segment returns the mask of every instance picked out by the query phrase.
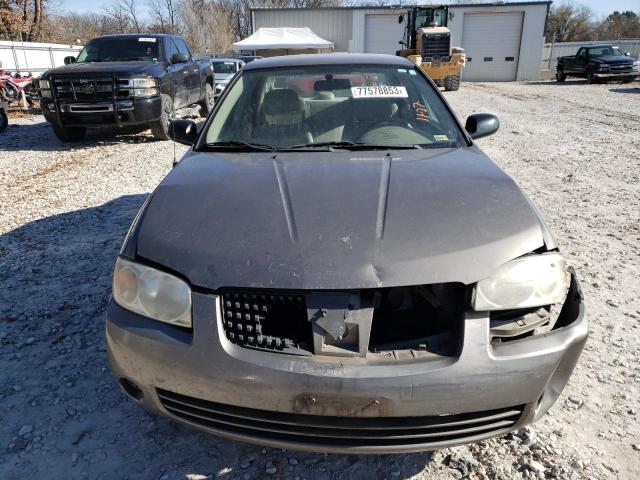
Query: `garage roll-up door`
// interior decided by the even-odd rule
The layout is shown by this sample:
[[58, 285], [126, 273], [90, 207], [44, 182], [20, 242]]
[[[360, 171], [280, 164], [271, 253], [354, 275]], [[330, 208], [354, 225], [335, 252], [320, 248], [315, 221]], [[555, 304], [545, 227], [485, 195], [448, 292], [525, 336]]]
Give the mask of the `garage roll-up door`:
[[404, 24], [398, 24], [398, 14], [388, 15], [390, 14], [367, 14], [365, 17], [365, 45], [364, 52], [369, 53], [393, 54], [402, 47], [397, 43], [403, 39], [404, 29]]
[[462, 46], [465, 50], [468, 62], [463, 73], [463, 80], [472, 81], [511, 81], [516, 80], [518, 60], [521, 38], [524, 12], [511, 12], [509, 13], [489, 13], [485, 14], [465, 13], [464, 17]]

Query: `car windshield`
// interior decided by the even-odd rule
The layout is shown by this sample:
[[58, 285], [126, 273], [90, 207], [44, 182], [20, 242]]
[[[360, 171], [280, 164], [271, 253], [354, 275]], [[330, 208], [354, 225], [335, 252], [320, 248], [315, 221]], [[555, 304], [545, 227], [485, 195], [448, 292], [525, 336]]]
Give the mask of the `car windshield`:
[[227, 93], [209, 125], [205, 138], [208, 148], [257, 148], [262, 149], [323, 148], [443, 148], [462, 145], [466, 142], [458, 125], [435, 90], [417, 69], [409, 66], [385, 65], [326, 65], [267, 69], [243, 70], [240, 76]]
[[160, 58], [159, 49], [159, 41], [157, 37], [106, 37], [95, 39], [89, 42], [77, 57], [77, 62], [98, 62], [121, 61], [156, 61]]
[[213, 68], [215, 73], [224, 74], [234, 74], [237, 70], [236, 63], [231, 61], [218, 61], [216, 62], [212, 62]]
[[591, 48], [589, 51], [589, 55], [592, 57], [615, 56], [623, 56], [624, 54], [618, 47], [604, 46], [605, 47]]

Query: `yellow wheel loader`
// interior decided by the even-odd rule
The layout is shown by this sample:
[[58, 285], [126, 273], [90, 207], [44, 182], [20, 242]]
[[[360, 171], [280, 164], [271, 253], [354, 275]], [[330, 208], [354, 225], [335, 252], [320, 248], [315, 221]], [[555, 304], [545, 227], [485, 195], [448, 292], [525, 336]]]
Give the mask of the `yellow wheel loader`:
[[448, 7], [412, 7], [407, 13], [399, 15], [399, 23], [406, 22], [404, 38], [400, 43], [405, 49], [397, 51], [397, 55], [407, 58], [420, 67], [438, 86], [443, 87], [448, 91], [458, 90], [461, 82], [461, 77], [466, 61], [464, 49], [457, 47], [451, 47], [451, 33], [447, 27], [448, 19]]

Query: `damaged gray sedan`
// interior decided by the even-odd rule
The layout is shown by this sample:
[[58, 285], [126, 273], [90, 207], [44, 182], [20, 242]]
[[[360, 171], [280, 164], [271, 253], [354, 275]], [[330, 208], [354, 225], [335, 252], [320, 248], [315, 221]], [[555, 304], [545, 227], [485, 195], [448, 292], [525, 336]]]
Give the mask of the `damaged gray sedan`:
[[109, 357], [115, 378], [130, 397], [156, 413], [224, 437], [276, 447], [329, 452], [368, 453], [421, 451], [457, 445], [507, 433], [541, 418], [563, 390], [586, 342], [588, 329], [580, 286], [535, 207], [512, 180], [478, 148], [473, 139], [496, 132], [500, 122], [491, 114], [470, 115], [463, 128], [433, 83], [408, 60], [393, 56], [336, 54], [282, 57], [250, 62], [234, 79], [201, 129], [187, 119], [174, 122], [173, 136], [192, 148], [148, 198], [135, 219], [117, 259], [106, 325]]

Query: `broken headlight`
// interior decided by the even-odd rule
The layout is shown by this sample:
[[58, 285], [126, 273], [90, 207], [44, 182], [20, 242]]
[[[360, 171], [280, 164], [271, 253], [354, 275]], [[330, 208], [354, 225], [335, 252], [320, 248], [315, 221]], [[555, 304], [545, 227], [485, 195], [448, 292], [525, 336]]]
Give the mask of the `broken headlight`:
[[472, 304], [473, 309], [477, 311], [490, 311], [526, 308], [550, 305], [564, 301], [569, 284], [569, 274], [566, 262], [561, 254], [554, 252], [528, 255], [508, 262], [500, 267], [489, 277], [478, 282], [473, 289]]
[[121, 306], [135, 313], [166, 323], [188, 328], [192, 327], [191, 312], [191, 290], [187, 283], [173, 275], [122, 258], [118, 258], [116, 263], [113, 280], [113, 299]]

